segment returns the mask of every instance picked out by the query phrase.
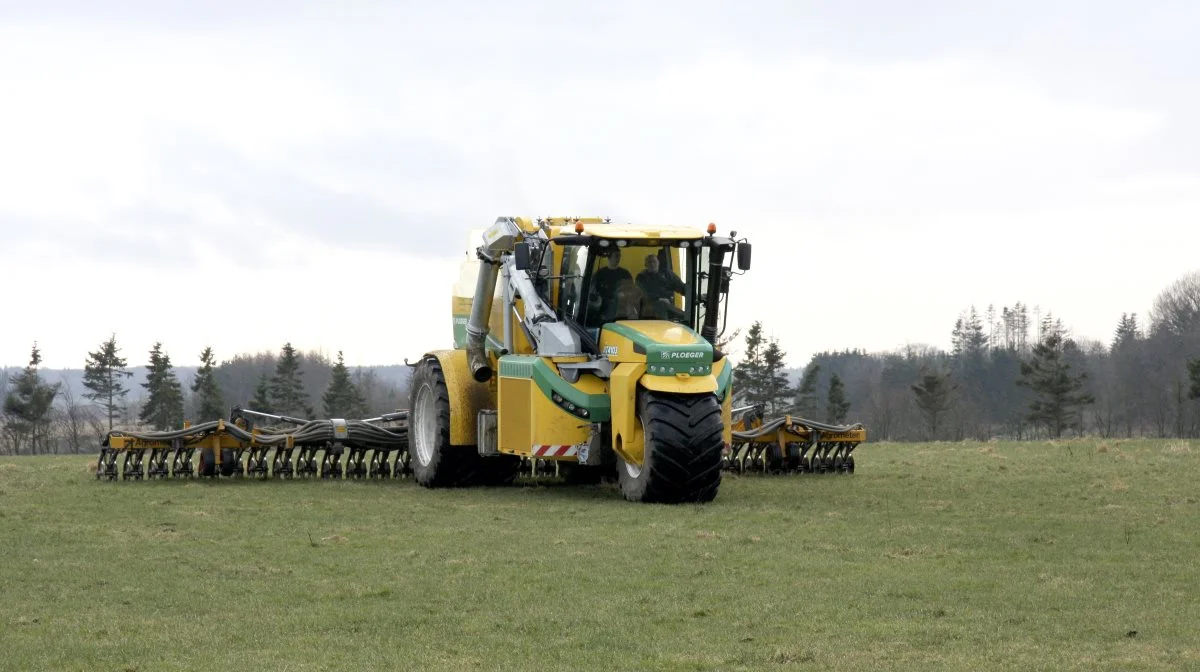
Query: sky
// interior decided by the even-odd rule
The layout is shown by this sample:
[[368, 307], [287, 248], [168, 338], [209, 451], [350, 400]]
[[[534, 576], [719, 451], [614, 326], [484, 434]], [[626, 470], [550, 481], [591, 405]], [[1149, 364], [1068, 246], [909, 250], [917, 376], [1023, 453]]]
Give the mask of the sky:
[[24, 365], [36, 340], [48, 368], [76, 367], [113, 332], [131, 364], [142, 364], [157, 340], [179, 365], [194, 365], [206, 344], [221, 358], [293, 344], [302, 350], [343, 351], [349, 365], [391, 364], [451, 345], [450, 292], [475, 230], [502, 216], [603, 216], [619, 222], [732, 229], [754, 244], [754, 268], [731, 285], [730, 330], [759, 319], [798, 367], [816, 352], [849, 348], [883, 351], [921, 343], [947, 348], [954, 321], [964, 309], [1024, 303], [1054, 313], [1079, 337], [1108, 340], [1122, 312], [1146, 313], [1158, 291], [1200, 265], [1200, 92], [1194, 81], [1200, 57], [1200, 3], [1186, 2], [674, 2], [352, 2], [0, 0], [0, 364]]

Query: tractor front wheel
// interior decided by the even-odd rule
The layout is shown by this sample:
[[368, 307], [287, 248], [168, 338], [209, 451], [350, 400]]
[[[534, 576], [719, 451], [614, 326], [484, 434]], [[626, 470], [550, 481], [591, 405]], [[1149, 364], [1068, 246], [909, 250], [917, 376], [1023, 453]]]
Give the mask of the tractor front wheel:
[[644, 454], [642, 464], [636, 465], [619, 458], [617, 468], [620, 487], [625, 498], [630, 501], [664, 503], [707, 502], [715, 499], [721, 480], [722, 451], [724, 446], [721, 407], [715, 395], [708, 394], [692, 395], [644, 391], [640, 394], [638, 414], [642, 425], [644, 440]]

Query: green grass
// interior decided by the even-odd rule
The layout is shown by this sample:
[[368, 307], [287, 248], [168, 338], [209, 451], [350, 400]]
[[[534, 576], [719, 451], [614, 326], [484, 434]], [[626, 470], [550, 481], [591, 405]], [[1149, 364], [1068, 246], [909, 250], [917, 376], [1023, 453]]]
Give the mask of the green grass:
[[647, 506], [624, 503], [612, 488], [551, 486], [432, 492], [405, 482], [95, 482], [88, 457], [0, 458], [0, 670], [660, 669], [665, 670], [753, 669], [1088, 670], [1200, 669], [1200, 441], [1076, 441], [1057, 444], [864, 444], [854, 476], [727, 477], [716, 502], [705, 506]]

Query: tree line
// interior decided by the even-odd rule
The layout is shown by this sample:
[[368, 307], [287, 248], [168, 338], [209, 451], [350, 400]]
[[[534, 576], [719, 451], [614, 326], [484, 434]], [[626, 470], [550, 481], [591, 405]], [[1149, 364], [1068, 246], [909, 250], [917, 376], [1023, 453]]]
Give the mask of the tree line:
[[[1182, 277], [1159, 294], [1145, 322], [1133, 313], [1122, 313], [1108, 343], [1074, 338], [1060, 319], [1019, 302], [1010, 307], [965, 310], [952, 326], [949, 350], [917, 345], [879, 354], [850, 349], [814, 354], [795, 382], [778, 341], [766, 335], [761, 321], [747, 329], [742, 356], [732, 375], [737, 405], [761, 405], [767, 415], [789, 414], [836, 424], [862, 422], [874, 440], [1026, 439], [1075, 435], [1200, 437], [1200, 274], [1199, 270]], [[140, 399], [129, 399], [131, 372], [113, 334], [85, 357], [83, 400], [77, 399], [70, 386], [45, 380], [40, 372], [41, 354], [35, 342], [28, 365], [11, 377], [0, 371], [0, 454], [91, 451], [106, 432], [115, 428], [166, 429], [227, 416], [232, 404], [293, 417], [367, 417], [407, 406], [407, 393], [402, 384], [383, 380], [374, 369], [348, 370], [339, 351], [335, 362], [320, 353], [302, 354], [287, 342], [278, 353], [241, 354], [218, 364], [211, 347], [200, 353], [201, 364], [186, 387], [160, 342], [151, 347]]]
[[132, 373], [114, 334], [86, 356], [82, 381], [84, 399], [77, 399], [70, 385], [46, 380], [41, 371], [42, 354], [35, 342], [28, 365], [13, 376], [0, 373], [0, 454], [93, 451], [106, 433], [115, 429], [165, 430], [180, 428], [187, 419], [195, 423], [228, 417], [233, 405], [271, 413], [309, 419], [317, 417], [363, 418], [405, 407], [407, 394], [401, 383], [383, 380], [375, 369], [348, 368], [340, 350], [334, 362], [319, 352], [303, 354], [286, 342], [278, 354], [239, 355], [218, 364], [211, 346], [200, 352], [201, 364], [185, 387], [162, 343], [155, 343], [148, 354], [145, 379], [136, 391], [130, 384]]
[[1107, 437], [1200, 437], [1200, 270], [1182, 277], [1159, 293], [1145, 322], [1134, 313], [1122, 313], [1108, 343], [1074, 338], [1060, 319], [1019, 302], [1010, 307], [967, 308], [952, 325], [949, 351], [929, 346], [907, 346], [896, 351], [878, 353], [850, 350], [820, 352], [813, 356], [793, 384], [783, 352], [775, 339], [766, 338], [758, 322], [746, 334], [743, 357], [734, 373], [735, 403], [762, 405], [768, 416], [785, 413], [827, 422], [863, 422], [873, 440], [1027, 439], [1090, 434]]

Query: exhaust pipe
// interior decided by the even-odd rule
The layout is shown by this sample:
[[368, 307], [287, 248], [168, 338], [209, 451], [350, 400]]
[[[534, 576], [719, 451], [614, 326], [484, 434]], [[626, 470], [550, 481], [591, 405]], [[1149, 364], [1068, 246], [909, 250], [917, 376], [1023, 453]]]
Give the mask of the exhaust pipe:
[[468, 364], [474, 379], [478, 382], [485, 382], [491, 379], [493, 371], [485, 349], [486, 336], [489, 332], [488, 321], [491, 313], [499, 267], [497, 261], [488, 256], [480, 249], [477, 253], [481, 263], [470, 317], [466, 327], [467, 337], [466, 349]]

